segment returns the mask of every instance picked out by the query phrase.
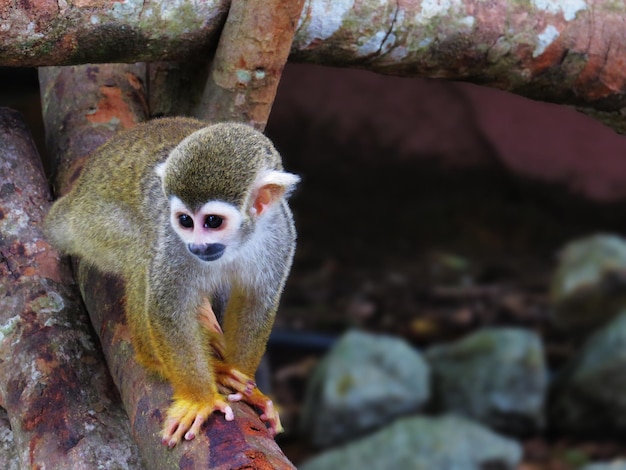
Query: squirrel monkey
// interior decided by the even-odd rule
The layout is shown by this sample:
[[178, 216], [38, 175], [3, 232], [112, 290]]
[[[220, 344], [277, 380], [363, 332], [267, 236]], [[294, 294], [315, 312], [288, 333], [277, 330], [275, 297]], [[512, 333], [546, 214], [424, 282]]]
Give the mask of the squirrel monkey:
[[[252, 379], [264, 352], [294, 252], [296, 234], [286, 198], [300, 178], [283, 170], [280, 156], [266, 136], [244, 124], [224, 123], [212, 125], [190, 118], [164, 118], [145, 123], [119, 134], [92, 154], [71, 191], [52, 206], [44, 224], [51, 242], [65, 253], [78, 256], [103, 271], [121, 276], [125, 282], [126, 314], [138, 362], [172, 383], [173, 397], [162, 433], [163, 443], [173, 448], [183, 437], [191, 441], [200, 431], [201, 426], [215, 410], [224, 413], [226, 421], [235, 419], [229, 402], [243, 400], [259, 408], [273, 436], [283, 428], [271, 401], [257, 389]], [[206, 304], [226, 306], [218, 313], [223, 329], [211, 322], [212, 308]], [[221, 393], [227, 388], [235, 391], [228, 396]]]

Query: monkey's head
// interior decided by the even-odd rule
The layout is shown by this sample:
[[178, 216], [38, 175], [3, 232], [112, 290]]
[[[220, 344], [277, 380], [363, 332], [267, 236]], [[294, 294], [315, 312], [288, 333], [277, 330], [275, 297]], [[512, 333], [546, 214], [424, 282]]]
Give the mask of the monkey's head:
[[283, 171], [280, 156], [271, 143], [263, 134], [244, 124], [220, 123], [198, 130], [183, 140], [171, 152], [165, 162], [156, 167], [156, 173], [161, 178], [163, 190], [170, 203], [170, 221], [174, 230], [186, 245], [189, 251], [203, 261], [213, 261], [219, 259], [228, 249], [237, 247], [254, 231], [257, 221], [271, 211], [299, 180], [299, 176]]

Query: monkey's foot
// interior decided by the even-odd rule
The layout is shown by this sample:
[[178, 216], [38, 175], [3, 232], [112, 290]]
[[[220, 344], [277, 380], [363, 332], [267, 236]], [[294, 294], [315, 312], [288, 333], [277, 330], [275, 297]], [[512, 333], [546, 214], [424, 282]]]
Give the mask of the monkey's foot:
[[230, 421], [234, 420], [234, 414], [228, 402], [220, 395], [216, 393], [211, 399], [200, 402], [180, 398], [174, 399], [173, 403], [168, 410], [166, 419], [162, 434], [162, 443], [172, 449], [184, 437], [185, 440], [193, 440], [200, 432], [202, 426], [214, 411], [219, 411], [224, 413], [226, 421]]
[[218, 383], [235, 391], [236, 392], [228, 395], [228, 400], [232, 402], [242, 401], [260, 410], [260, 418], [268, 425], [268, 429], [272, 437], [284, 431], [281, 423], [279, 414], [271, 399], [264, 394], [257, 388], [256, 384], [251, 378], [234, 367], [223, 364], [218, 364], [216, 368], [217, 379]]
[[271, 399], [261, 392], [258, 388], [254, 388], [251, 393], [247, 394], [239, 392], [227, 396], [230, 402], [243, 401], [261, 410], [260, 415], [261, 420], [265, 422], [268, 426], [268, 430], [273, 437], [284, 431], [281, 423], [279, 414]]

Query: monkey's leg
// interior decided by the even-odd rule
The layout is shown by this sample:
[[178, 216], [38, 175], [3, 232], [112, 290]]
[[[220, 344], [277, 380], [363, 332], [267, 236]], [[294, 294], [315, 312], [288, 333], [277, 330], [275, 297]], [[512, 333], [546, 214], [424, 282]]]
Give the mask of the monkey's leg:
[[[155, 292], [146, 285], [145, 276], [137, 276], [127, 282], [127, 315], [131, 329], [132, 341], [138, 361], [148, 369], [157, 373], [171, 384], [173, 388], [172, 402], [167, 411], [162, 433], [162, 443], [173, 448], [181, 439], [192, 440], [201, 432], [201, 427], [213, 412], [218, 411], [224, 414], [226, 420], [234, 420], [234, 415], [228, 399], [218, 391], [213, 368], [214, 355], [209, 344], [203, 341], [197, 318], [185, 318], [185, 307], [191, 307], [172, 294]], [[181, 311], [168, 315], [163, 312], [164, 306], [173, 303], [182, 307]], [[163, 298], [170, 299], [168, 304]]]
[[[217, 382], [222, 392], [227, 394], [230, 402], [243, 401], [261, 410], [260, 418], [267, 423], [271, 434], [276, 435], [284, 430], [280, 422], [280, 417], [271, 400], [258, 389], [252, 377], [237, 369], [234, 365], [225, 363], [224, 358], [226, 351], [225, 339], [221, 328], [218, 323], [209, 300], [205, 299], [198, 309], [198, 320], [206, 334], [205, 341], [209, 344], [215, 355], [214, 368]], [[232, 390], [236, 393], [228, 393]]]
[[158, 347], [165, 353], [164, 361], [166, 372], [166, 377], [173, 387], [172, 403], [168, 410], [162, 433], [162, 442], [170, 447], [175, 446], [181, 439], [192, 440], [200, 433], [202, 426], [213, 412], [218, 411], [224, 414], [226, 421], [234, 420], [234, 415], [227, 398], [218, 391], [214, 368], [215, 359], [210, 344], [206, 344], [198, 334], [198, 329], [195, 325], [196, 335], [191, 331], [179, 331], [173, 336], [170, 331], [168, 337], [162, 336], [156, 340], [162, 344]]
[[152, 346], [154, 339], [150, 327], [149, 320], [146, 315], [146, 305], [147, 289], [146, 278], [147, 274], [145, 270], [137, 269], [135, 273], [126, 277], [125, 300], [125, 308], [126, 318], [131, 334], [131, 340], [135, 353], [135, 359], [145, 368], [165, 379], [165, 371], [160, 358], [156, 355], [157, 351]]
[[[243, 401], [261, 410], [260, 418], [268, 424], [270, 433], [276, 435], [284, 430], [281, 424], [279, 414], [271, 399], [261, 392], [252, 379], [263, 355], [273, 322], [273, 318], [277, 307], [277, 301], [265, 307], [259, 298], [249, 293], [245, 294], [240, 290], [233, 290], [226, 308], [224, 329], [226, 344], [226, 351], [224, 361], [216, 362], [215, 367], [218, 383], [232, 389], [237, 393], [229, 395], [229, 401]], [[276, 296], [264, 296], [271, 298]]]
[[[171, 384], [173, 388], [172, 403], [168, 410], [162, 433], [162, 442], [170, 447], [175, 446], [181, 439], [192, 440], [200, 433], [202, 426], [213, 412], [218, 411], [224, 414], [226, 421], [234, 420], [234, 414], [226, 397], [219, 393], [215, 379], [213, 361], [210, 350], [203, 351], [185, 346], [181, 347], [181, 351], [175, 351], [173, 347], [180, 342], [175, 340], [175, 344], [162, 344], [158, 347], [169, 357], [164, 359], [164, 368], [166, 372], [166, 378]], [[158, 342], [169, 342], [171, 335], [167, 338], [161, 337]], [[181, 340], [191, 342], [196, 340], [188, 337]]]
[[[215, 351], [209, 342], [204, 340], [204, 334], [199, 326], [196, 318], [184, 318], [183, 312], [198, 310], [188, 306], [170, 318], [161, 314], [151, 315], [153, 347], [159, 352], [160, 359], [163, 364], [164, 375], [173, 387], [172, 403], [168, 410], [162, 433], [162, 442], [170, 447], [175, 446], [181, 439], [192, 440], [201, 432], [201, 427], [213, 412], [218, 411], [224, 414], [226, 421], [234, 420], [233, 411], [226, 397], [218, 391], [214, 367], [216, 360]], [[147, 312], [155, 312], [159, 302], [150, 306]]]
[[[253, 378], [245, 374], [232, 365], [228, 364], [223, 361], [223, 352], [225, 349], [223, 334], [209, 331], [207, 335], [207, 341], [215, 352], [216, 358], [214, 364], [214, 368], [217, 383], [221, 392], [226, 395], [230, 402], [243, 401], [262, 410], [261, 419], [269, 424], [270, 432], [274, 435], [283, 431], [278, 412], [275, 409], [271, 399], [270, 399], [259, 390]], [[206, 327], [202, 322], [201, 324]]]
[[198, 310], [198, 320], [205, 334], [205, 342], [209, 344], [215, 358], [214, 367], [218, 385], [221, 385], [221, 391], [226, 394], [234, 391], [238, 394], [250, 395], [256, 387], [256, 383], [247, 375], [231, 366], [224, 363], [226, 348], [224, 335], [210, 303], [209, 299], [205, 299]]

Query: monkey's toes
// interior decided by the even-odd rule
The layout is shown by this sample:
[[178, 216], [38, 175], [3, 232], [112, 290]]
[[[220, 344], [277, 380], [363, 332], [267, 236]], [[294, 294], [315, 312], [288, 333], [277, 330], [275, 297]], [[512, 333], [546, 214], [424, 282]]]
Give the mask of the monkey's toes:
[[219, 384], [236, 392], [228, 395], [228, 400], [231, 402], [243, 401], [260, 410], [260, 418], [265, 422], [272, 437], [284, 431], [281, 423], [279, 414], [271, 399], [264, 394], [257, 388], [256, 384], [250, 377], [234, 367], [224, 363], [220, 363], [215, 366], [216, 377]]
[[263, 411], [260, 417], [262, 420], [268, 424], [268, 429], [270, 433], [273, 437], [280, 433], [284, 432], [284, 429], [281, 423], [279, 413], [273, 403], [269, 398], [265, 397], [267, 399], [264, 404], [265, 408], [260, 407]]
[[162, 443], [170, 448], [172, 448], [178, 444], [184, 436], [184, 440], [193, 440], [200, 432], [202, 426], [214, 411], [219, 411], [223, 413], [227, 421], [234, 421], [234, 414], [229, 404], [220, 395], [215, 395], [212, 399], [201, 402], [177, 398], [171, 406], [170, 406], [162, 433]]
[[[256, 388], [256, 384], [253, 379], [236, 368], [227, 364], [219, 363], [214, 366], [218, 383], [237, 392], [247, 396], [251, 395]], [[234, 402], [238, 400], [230, 400]]]
[[272, 400], [255, 387], [250, 393], [243, 394], [239, 392], [228, 396], [229, 401], [234, 402], [239, 401], [243, 401], [260, 410], [260, 419], [265, 422], [272, 437], [284, 431], [280, 419], [279, 413]]

